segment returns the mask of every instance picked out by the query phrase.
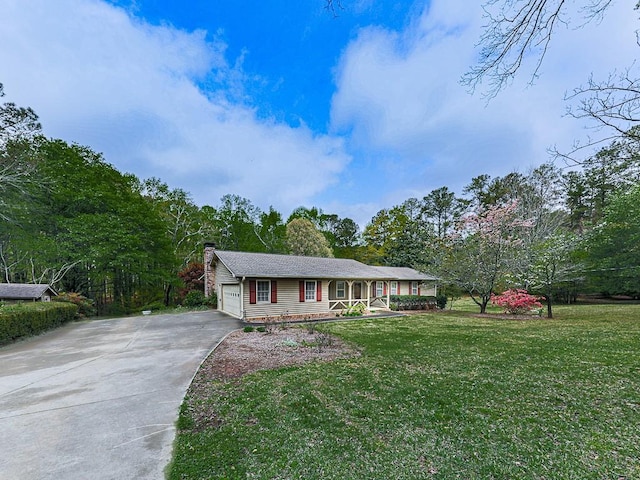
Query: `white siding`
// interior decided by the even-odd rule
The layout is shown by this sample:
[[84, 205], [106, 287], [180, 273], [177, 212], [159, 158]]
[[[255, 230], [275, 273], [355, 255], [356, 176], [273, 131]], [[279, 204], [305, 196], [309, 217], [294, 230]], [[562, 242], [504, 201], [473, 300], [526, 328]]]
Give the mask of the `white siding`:
[[219, 290], [219, 285], [224, 284], [236, 284], [240, 283], [239, 280], [234, 277], [225, 266], [221, 262], [217, 262], [215, 269], [216, 281], [217, 287]]
[[246, 314], [246, 318], [273, 317], [279, 317], [282, 315], [313, 315], [325, 313], [329, 314], [328, 287], [328, 280], [322, 280], [322, 300], [313, 302], [299, 302], [299, 281], [278, 279], [277, 282], [277, 303], [264, 303], [250, 304], [248, 279], [244, 284], [244, 296], [243, 301]]

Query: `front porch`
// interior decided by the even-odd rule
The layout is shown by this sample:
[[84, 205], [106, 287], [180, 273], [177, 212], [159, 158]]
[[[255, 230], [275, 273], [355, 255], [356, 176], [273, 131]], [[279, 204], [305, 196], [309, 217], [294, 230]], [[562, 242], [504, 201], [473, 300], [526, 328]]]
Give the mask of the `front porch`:
[[360, 280], [330, 280], [328, 284], [328, 292], [329, 310], [332, 312], [339, 312], [350, 308], [357, 305], [363, 305], [368, 311], [385, 310], [390, 310], [390, 287], [388, 281]]

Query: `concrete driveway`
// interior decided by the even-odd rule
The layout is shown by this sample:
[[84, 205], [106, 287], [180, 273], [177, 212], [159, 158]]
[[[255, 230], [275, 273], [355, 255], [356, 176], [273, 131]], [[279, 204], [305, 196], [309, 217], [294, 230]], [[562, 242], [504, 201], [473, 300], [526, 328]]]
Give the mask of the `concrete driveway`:
[[226, 334], [241, 326], [238, 321], [218, 312], [207, 311], [181, 314], [145, 316], [75, 323], [32, 339], [0, 349], [0, 478], [22, 480], [73, 479], [162, 479], [171, 455], [179, 407], [190, 382], [201, 362]]

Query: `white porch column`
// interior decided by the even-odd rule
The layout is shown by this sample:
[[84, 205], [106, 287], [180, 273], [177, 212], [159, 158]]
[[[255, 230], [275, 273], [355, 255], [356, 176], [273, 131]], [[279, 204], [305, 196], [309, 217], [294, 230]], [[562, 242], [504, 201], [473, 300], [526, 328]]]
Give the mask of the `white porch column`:
[[386, 289], [387, 293], [386, 298], [386, 306], [389, 310], [390, 307], [391, 283], [390, 281], [386, 281], [387, 288]]
[[353, 281], [347, 281], [348, 287], [348, 306], [351, 307], [352, 305], [352, 291]]
[[365, 281], [367, 292], [367, 297], [366, 295], [367, 301], [367, 309], [370, 309], [371, 303], [371, 285], [372, 281]]
[[244, 300], [244, 276], [240, 281], [240, 309], [241, 319], [243, 320], [245, 319]]

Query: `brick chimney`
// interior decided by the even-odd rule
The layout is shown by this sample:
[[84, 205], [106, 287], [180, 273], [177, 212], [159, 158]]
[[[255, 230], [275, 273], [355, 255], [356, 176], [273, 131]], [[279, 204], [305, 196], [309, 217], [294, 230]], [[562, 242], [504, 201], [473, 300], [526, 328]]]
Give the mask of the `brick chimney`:
[[215, 249], [215, 244], [209, 242], [204, 244], [204, 291], [205, 297], [208, 297], [215, 293], [215, 268], [212, 267], [212, 262]]

